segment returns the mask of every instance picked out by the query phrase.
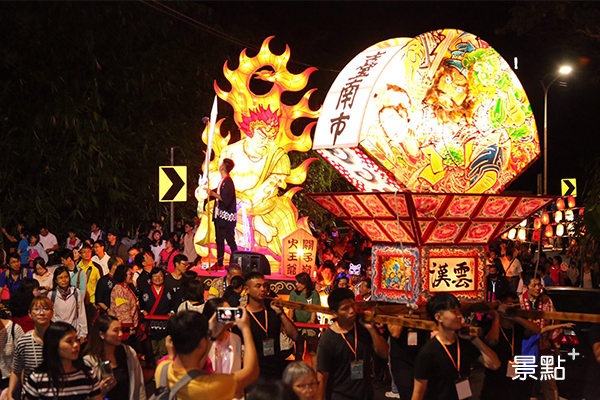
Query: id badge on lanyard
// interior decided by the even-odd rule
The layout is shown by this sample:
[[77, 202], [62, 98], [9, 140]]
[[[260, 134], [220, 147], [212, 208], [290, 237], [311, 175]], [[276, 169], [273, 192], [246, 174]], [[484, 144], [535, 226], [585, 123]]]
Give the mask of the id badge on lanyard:
[[354, 355], [356, 359], [350, 363], [351, 373], [351, 380], [362, 380], [364, 377], [364, 364], [363, 360], [358, 359], [357, 354], [357, 338], [358, 334], [356, 328], [356, 324], [354, 324], [354, 329], [355, 343], [353, 348], [347, 340], [338, 323], [336, 322], [338, 328], [343, 339], [346, 343]]
[[275, 356], [275, 343], [274, 339], [268, 337], [268, 316], [265, 308], [265, 326], [262, 325], [254, 315], [252, 312], [248, 312], [256, 322], [265, 333], [267, 337], [264, 339], [262, 341], [263, 356]]
[[418, 337], [417, 332], [413, 331], [409, 331], [408, 334], [407, 341], [407, 345], [410, 346], [417, 346], [418, 342]]
[[454, 366], [458, 372], [459, 378], [455, 382], [455, 386], [459, 400], [462, 400], [472, 396], [472, 392], [471, 390], [469, 381], [467, 377], [463, 378], [461, 377], [460, 368], [460, 345], [458, 337], [455, 336], [457, 347], [457, 362], [454, 361], [454, 359], [447, 348], [438, 335], [436, 338], [442, 346], [448, 355]]
[[457, 393], [459, 400], [462, 400], [468, 398], [472, 396], [472, 392], [470, 386], [468, 378], [462, 378], [464, 379], [459, 379], [455, 381], [455, 385]]

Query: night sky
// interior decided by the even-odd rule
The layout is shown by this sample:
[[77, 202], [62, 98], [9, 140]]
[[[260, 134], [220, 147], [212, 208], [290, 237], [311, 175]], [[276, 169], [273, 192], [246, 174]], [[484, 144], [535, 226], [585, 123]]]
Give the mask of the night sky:
[[[567, 63], [575, 69], [567, 79], [567, 87], [560, 85], [561, 78], [551, 87], [548, 98], [548, 194], [560, 194], [560, 178], [578, 178], [579, 193], [583, 190], [586, 168], [598, 155], [598, 142], [596, 129], [599, 86], [588, 82], [590, 66], [581, 65], [580, 59], [587, 56], [584, 50], [572, 49], [568, 53], [557, 50], [559, 43], [518, 36], [514, 33], [499, 34], [497, 30], [505, 25], [511, 16], [510, 9], [519, 3], [509, 2], [243, 2], [204, 3], [215, 10], [215, 22], [233, 36], [236, 30], [250, 32], [253, 37], [238, 37], [243, 41], [258, 47], [266, 36], [276, 36], [271, 43], [272, 52], [281, 53], [286, 43], [290, 47], [292, 61], [299, 61], [288, 66], [295, 73], [307, 68], [299, 63], [309, 64], [321, 69], [312, 75], [309, 86], [319, 88], [314, 96], [321, 104], [337, 73], [325, 70], [341, 70], [353, 57], [372, 44], [394, 37], [413, 37], [430, 30], [455, 28], [477, 35], [495, 48], [514, 69], [514, 58], [518, 57], [518, 69], [514, 70], [523, 85], [532, 105], [538, 128], [543, 155], [543, 115], [544, 99], [541, 81], [546, 74], [558, 70], [559, 66]], [[508, 187], [506, 191], [519, 191], [536, 192], [536, 175], [543, 172], [542, 155], [534, 164]], [[230, 55], [230, 67], [234, 69], [239, 53]], [[221, 70], [215, 72], [215, 79], [222, 80]], [[248, 54], [252, 57], [256, 52], [249, 49]]]

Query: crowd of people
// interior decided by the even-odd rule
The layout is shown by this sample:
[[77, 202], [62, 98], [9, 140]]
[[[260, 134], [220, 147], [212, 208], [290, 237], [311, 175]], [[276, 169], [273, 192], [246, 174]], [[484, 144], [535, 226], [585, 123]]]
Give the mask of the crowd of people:
[[[71, 231], [63, 246], [44, 227], [37, 236], [19, 228], [17, 235], [4, 234], [16, 247], [5, 255], [5, 267], [0, 274], [0, 294], [9, 291], [8, 306], [0, 323], [2, 388], [7, 399], [145, 399], [148, 379], [143, 370], [154, 370], [154, 397], [177, 391], [178, 399], [293, 399], [310, 400], [373, 399], [375, 386], [392, 383], [385, 397], [407, 399], [462, 399], [470, 396], [469, 373], [475, 363], [486, 368], [480, 399], [524, 399], [536, 394], [552, 400], [559, 394], [554, 380], [514, 380], [508, 373], [516, 355], [533, 346], [539, 355], [552, 355], [565, 327], [573, 326], [542, 319], [533, 321], [505, 314], [510, 306], [530, 310], [553, 311], [552, 301], [543, 291], [544, 286], [564, 284], [598, 287], [591, 264], [578, 275], [557, 256], [550, 261], [540, 252], [537, 276], [533, 257], [525, 245], [517, 247], [503, 241], [498, 248], [491, 247], [487, 268], [487, 300], [499, 303], [498, 308], [485, 314], [468, 315], [469, 323], [483, 327], [483, 336], [470, 336], [461, 330], [466, 320], [454, 295], [441, 293], [428, 300], [426, 313], [437, 325], [437, 335], [425, 330], [365, 322], [370, 310], [358, 309], [355, 301], [371, 301], [371, 243], [350, 229], [343, 236], [330, 220], [317, 235], [318, 239], [317, 266], [311, 273], [298, 273], [289, 301], [328, 306], [332, 315], [279, 307], [271, 300], [276, 297], [264, 275], [257, 272], [244, 273], [240, 265], [230, 264], [224, 277], [214, 279], [208, 288], [192, 269], [200, 261], [193, 247], [194, 222], [177, 224], [181, 231], [165, 234], [160, 223], [153, 224], [153, 230], [145, 237], [121, 238], [115, 228], [104, 233], [96, 223], [84, 239]], [[239, 316], [225, 322], [221, 313], [233, 308], [240, 310]]]

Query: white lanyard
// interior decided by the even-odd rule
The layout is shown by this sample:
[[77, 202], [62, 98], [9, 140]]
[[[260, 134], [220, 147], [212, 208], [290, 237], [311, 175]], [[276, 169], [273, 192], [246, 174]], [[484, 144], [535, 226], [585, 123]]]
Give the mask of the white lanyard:
[[31, 338], [32, 346], [34, 354], [34, 358], [36, 366], [36, 369], [39, 365], [37, 355], [36, 346], [36, 342], [34, 338], [34, 334], [32, 332]]

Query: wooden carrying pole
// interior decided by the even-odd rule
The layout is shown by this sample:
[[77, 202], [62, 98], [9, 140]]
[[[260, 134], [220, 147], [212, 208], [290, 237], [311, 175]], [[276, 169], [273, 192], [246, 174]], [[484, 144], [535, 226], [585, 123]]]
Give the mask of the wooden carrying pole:
[[[404, 327], [427, 330], [433, 331], [437, 331], [437, 325], [434, 321], [417, 319], [408, 317], [387, 315], [376, 315], [364, 313], [365, 321], [378, 323], [399, 325]], [[320, 306], [274, 298], [271, 303], [278, 307], [284, 307], [309, 312], [313, 312], [331, 315], [333, 314], [328, 307]], [[461, 331], [472, 336], [480, 336], [482, 332], [481, 328], [465, 325]], [[364, 306], [372, 306], [372, 302], [355, 302], [357, 308], [364, 308]]]

